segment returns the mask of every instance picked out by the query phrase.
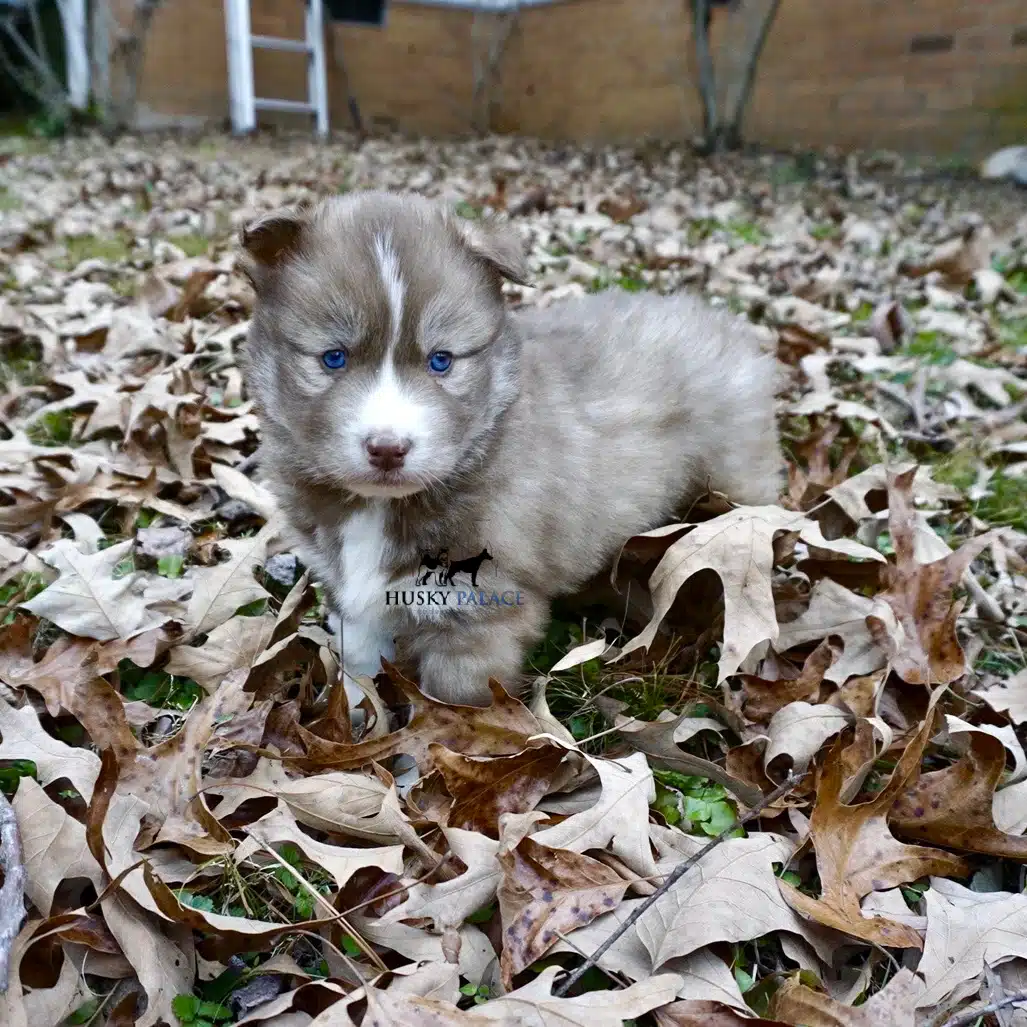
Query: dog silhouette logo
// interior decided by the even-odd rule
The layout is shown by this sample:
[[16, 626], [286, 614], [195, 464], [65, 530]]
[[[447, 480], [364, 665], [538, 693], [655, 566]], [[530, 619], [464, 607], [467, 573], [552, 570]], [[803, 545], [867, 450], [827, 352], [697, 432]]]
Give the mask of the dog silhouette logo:
[[426, 585], [434, 572], [435, 578], [434, 583], [440, 586], [444, 584], [448, 571], [450, 562], [447, 548], [443, 548], [437, 555], [433, 556], [429, 553], [422, 554], [416, 577], [415, 584], [419, 586]]
[[455, 575], [459, 573], [466, 573], [470, 575], [471, 587], [477, 587], [477, 575], [483, 563], [494, 559], [486, 547], [475, 556], [456, 561], [450, 563], [442, 584], [455, 585]]
[[495, 560], [486, 546], [476, 555], [457, 560], [450, 560], [448, 548], [440, 549], [437, 554], [422, 553], [415, 580], [417, 586], [427, 585], [430, 581], [440, 587], [458, 584], [455, 575], [462, 574], [469, 575], [471, 587], [478, 587], [478, 574], [484, 562]]

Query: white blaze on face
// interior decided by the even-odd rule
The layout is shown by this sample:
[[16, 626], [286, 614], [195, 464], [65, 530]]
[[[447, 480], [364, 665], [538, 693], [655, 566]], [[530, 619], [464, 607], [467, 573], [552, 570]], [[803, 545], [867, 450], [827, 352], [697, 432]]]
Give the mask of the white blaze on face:
[[[364, 440], [377, 436], [390, 437], [410, 444], [409, 469], [416, 471], [419, 446], [422, 450], [430, 428], [429, 411], [404, 389], [395, 371], [394, 352], [401, 336], [405, 294], [405, 286], [396, 255], [387, 236], [381, 234], [375, 237], [374, 249], [389, 309], [389, 340], [384, 359], [363, 401], [358, 407], [354, 421], [357, 441], [363, 450]], [[388, 489], [390, 495], [396, 490]]]

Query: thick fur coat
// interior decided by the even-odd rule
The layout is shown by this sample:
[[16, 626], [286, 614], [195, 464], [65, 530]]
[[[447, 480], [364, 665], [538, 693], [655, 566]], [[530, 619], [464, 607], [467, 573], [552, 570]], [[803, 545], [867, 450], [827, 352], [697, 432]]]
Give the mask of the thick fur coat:
[[256, 289], [257, 303], [246, 348], [246, 379], [263, 419], [262, 466], [309, 565], [341, 616], [340, 650], [347, 675], [376, 674], [397, 652], [417, 665], [422, 689], [451, 703], [487, 703], [489, 676], [516, 691], [525, 654], [544, 632], [552, 597], [573, 592], [604, 569], [629, 536], [668, 522], [710, 487], [741, 503], [771, 503], [778, 493], [780, 461], [773, 412], [774, 365], [747, 324], [692, 297], [605, 293], [544, 308], [510, 312], [503, 307], [501, 281], [525, 282], [527, 271], [521, 244], [509, 226], [461, 220], [431, 200], [369, 191], [331, 199], [309, 210], [268, 214], [243, 231], [245, 269]]

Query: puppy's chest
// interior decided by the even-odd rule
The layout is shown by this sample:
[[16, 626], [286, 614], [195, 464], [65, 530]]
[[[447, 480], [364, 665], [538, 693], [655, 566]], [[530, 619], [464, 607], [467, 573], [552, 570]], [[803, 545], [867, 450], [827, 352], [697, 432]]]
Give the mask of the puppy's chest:
[[442, 621], [451, 616], [477, 617], [505, 607], [518, 605], [517, 585], [501, 568], [486, 544], [458, 539], [442, 541], [439, 533], [426, 533], [401, 541], [384, 502], [356, 511], [340, 526], [335, 547], [335, 593], [345, 618], [373, 617], [391, 620]]

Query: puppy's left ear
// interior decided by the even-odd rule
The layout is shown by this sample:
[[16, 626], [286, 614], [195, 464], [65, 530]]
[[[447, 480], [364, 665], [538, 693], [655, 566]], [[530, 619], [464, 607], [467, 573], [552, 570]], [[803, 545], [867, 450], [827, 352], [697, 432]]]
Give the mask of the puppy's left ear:
[[299, 248], [307, 221], [307, 211], [303, 208], [295, 210], [281, 209], [260, 216], [243, 227], [240, 233], [240, 242], [244, 250], [239, 267], [255, 287], [259, 287], [266, 279], [267, 274], [278, 266], [287, 255]]
[[475, 258], [482, 262], [500, 277], [519, 285], [527, 285], [529, 272], [526, 252], [523, 244], [513, 225], [494, 217], [489, 217], [479, 220], [454, 218], [454, 226], [464, 245]]

